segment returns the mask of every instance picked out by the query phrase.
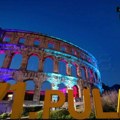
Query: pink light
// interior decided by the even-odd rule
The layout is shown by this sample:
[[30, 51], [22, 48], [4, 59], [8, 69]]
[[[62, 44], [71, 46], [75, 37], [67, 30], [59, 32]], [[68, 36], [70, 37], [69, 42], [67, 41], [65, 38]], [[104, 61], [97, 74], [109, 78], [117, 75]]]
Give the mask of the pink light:
[[45, 95], [45, 91], [40, 91], [40, 95]]
[[78, 92], [78, 88], [75, 86], [73, 86], [73, 96], [76, 97], [74, 98], [79, 97]]
[[19, 52], [15, 52], [15, 54], [22, 54]]
[[77, 52], [75, 50], [75, 55], [77, 55]]
[[45, 59], [49, 58], [53, 60], [53, 57], [51, 56], [46, 56]]
[[77, 67], [77, 65], [74, 61], [72, 64], [76, 67]]
[[66, 94], [66, 88], [61, 89], [59, 90], [65, 94]]
[[5, 52], [2, 50], [0, 50], [0, 54], [4, 54]]
[[30, 56], [37, 56], [38, 58], [38, 55], [37, 54], [33, 54]]
[[60, 60], [65, 63], [67, 63], [65, 59]]
[[24, 93], [33, 94], [34, 94], [34, 91], [30, 90], [31, 91], [27, 91]]

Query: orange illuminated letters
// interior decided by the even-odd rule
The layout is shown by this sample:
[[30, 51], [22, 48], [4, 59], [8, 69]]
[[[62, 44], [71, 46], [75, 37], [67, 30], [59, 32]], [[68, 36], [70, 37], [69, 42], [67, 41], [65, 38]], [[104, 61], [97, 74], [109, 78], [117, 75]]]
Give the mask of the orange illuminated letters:
[[[14, 99], [12, 107], [12, 113], [10, 117], [12, 119], [20, 119], [23, 111], [23, 106], [25, 93], [26, 85], [24, 82], [17, 82], [19, 83], [10, 86], [10, 84], [6, 83], [0, 83], [0, 100], [2, 100], [6, 94], [9, 89], [13, 90], [15, 92], [13, 93]], [[90, 93], [89, 89], [84, 89], [83, 91], [84, 107], [84, 111], [82, 113], [78, 113], [78, 112], [74, 110], [73, 92], [73, 90], [68, 90], [68, 110], [71, 116], [76, 119], [85, 119], [89, 118], [89, 116], [91, 112], [90, 94]], [[65, 100], [65, 96], [64, 95], [61, 91], [57, 90], [47, 90], [45, 93], [45, 98], [43, 112], [42, 118], [45, 119], [49, 119], [49, 117], [50, 109], [54, 107], [60, 107], [64, 104]], [[118, 101], [117, 112], [103, 112], [101, 100], [99, 90], [97, 89], [93, 89], [92, 93], [93, 93], [94, 106], [95, 110], [96, 118], [99, 119], [110, 119], [114, 118], [115, 119], [119, 119], [120, 117], [120, 91], [119, 89], [118, 97]], [[37, 119], [37, 113], [35, 112], [30, 112], [29, 115], [29, 119]], [[56, 95], [60, 98], [59, 99], [57, 102], [53, 102], [52, 99], [52, 95]]]

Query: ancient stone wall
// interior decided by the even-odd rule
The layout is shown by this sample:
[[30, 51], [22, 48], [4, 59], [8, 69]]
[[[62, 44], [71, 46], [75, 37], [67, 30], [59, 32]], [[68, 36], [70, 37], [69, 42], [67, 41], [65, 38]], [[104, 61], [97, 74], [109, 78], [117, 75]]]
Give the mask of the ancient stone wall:
[[[49, 80], [52, 86], [52, 89], [56, 89], [58, 88], [57, 84], [64, 83], [69, 90], [70, 86], [71, 88], [75, 85], [77, 85], [79, 89], [79, 96], [80, 98], [82, 94], [82, 90], [84, 87], [88, 87], [91, 89], [95, 87], [98, 87], [101, 91], [102, 89], [100, 73], [97, 66], [97, 62], [95, 58], [89, 53], [73, 44], [63, 40], [38, 33], [30, 32], [15, 30], [1, 30], [0, 33], [0, 55], [5, 55], [5, 56], [2, 62], [3, 62], [0, 69], [0, 82], [6, 82], [6, 79], [13, 78], [16, 82], [22, 81], [33, 80], [35, 84], [35, 89], [34, 94], [33, 101], [39, 102], [40, 98], [40, 94], [41, 86], [44, 81]], [[28, 62], [31, 56], [35, 56], [38, 60], [38, 67], [35, 71], [28, 69], [27, 68], [29, 62]], [[45, 61], [48, 57], [49, 58], [53, 61], [53, 71], [52, 73], [48, 73], [44, 72], [44, 67]], [[13, 59], [16, 55], [20, 55], [22, 56], [22, 60], [20, 64], [20, 67], [14, 69], [11, 67], [11, 63]], [[60, 61], [66, 64], [66, 75], [62, 75], [59, 70], [59, 63]], [[74, 67], [76, 72], [76, 76], [72, 76], [72, 67]]]

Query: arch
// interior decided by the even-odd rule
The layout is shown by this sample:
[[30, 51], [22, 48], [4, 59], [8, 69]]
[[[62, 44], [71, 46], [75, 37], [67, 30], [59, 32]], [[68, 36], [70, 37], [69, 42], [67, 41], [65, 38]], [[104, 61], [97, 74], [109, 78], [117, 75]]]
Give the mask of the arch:
[[75, 49], [72, 49], [72, 53], [73, 55], [77, 55], [77, 53]]
[[41, 91], [51, 90], [52, 88], [52, 86], [50, 82], [48, 81], [44, 81], [41, 86]]
[[61, 60], [61, 62], [60, 60], [58, 64], [59, 68], [59, 74], [66, 75], [66, 61], [64, 60]]
[[77, 77], [77, 67], [75, 63], [72, 63], [71, 70], [71, 75], [75, 77]]
[[11, 84], [11, 85], [16, 84], [16, 80], [12, 79], [14, 78], [9, 78], [4, 80], [6, 81], [4, 82]]
[[5, 36], [3, 40], [3, 42], [9, 43], [11, 39], [9, 38], [11, 37]]
[[19, 69], [21, 65], [22, 61], [22, 55], [19, 53], [15, 54], [12, 58], [11, 64], [10, 65], [10, 69]]
[[67, 88], [64, 83], [60, 83], [59, 85], [58, 83], [58, 89], [65, 94], [66, 94], [67, 90]]
[[90, 82], [95, 82], [94, 74], [92, 69], [89, 69], [90, 78]]
[[4, 62], [5, 56], [6, 55], [4, 51], [0, 51], [0, 67], [2, 67]]
[[30, 101], [33, 100], [34, 93], [35, 87], [35, 82], [32, 80], [27, 80], [23, 81], [26, 83], [26, 89], [25, 96], [25, 100], [26, 100]]
[[34, 90], [35, 88], [35, 82], [32, 80], [28, 80], [24, 81], [26, 84], [26, 90]]
[[76, 98], [80, 97], [79, 96], [79, 89], [77, 85], [74, 85], [73, 88], [73, 96]]
[[34, 40], [34, 46], [40, 46], [40, 40]]
[[81, 66], [80, 69], [81, 75], [81, 77], [83, 80], [87, 80], [86, 79], [85, 67], [83, 66]]
[[48, 48], [54, 48], [54, 44], [52, 43], [48, 43]]
[[60, 49], [63, 53], [64, 52], [66, 51], [66, 47], [65, 46], [61, 46]]
[[54, 66], [53, 59], [51, 57], [47, 57], [46, 59], [45, 57], [44, 63], [43, 72], [48, 73], [52, 73], [54, 70]]
[[95, 81], [99, 82], [97, 73], [95, 71], [94, 75], [95, 73]]
[[[13, 91], [12, 90], [8, 90], [8, 91], [4, 98], [2, 99], [5, 100], [13, 100]], [[4, 80], [5, 82], [11, 84], [9, 85], [13, 85], [17, 83], [16, 80], [13, 79], [13, 78], [9, 78]]]
[[50, 82], [48, 81], [44, 81], [41, 86], [40, 95], [40, 100], [43, 101], [44, 101], [45, 93], [46, 90], [52, 90], [52, 86]]
[[25, 43], [25, 39], [24, 38], [20, 38], [19, 41], [20, 44], [24, 44]]
[[32, 71], [33, 71], [37, 72], [39, 67], [39, 61], [40, 63], [38, 56], [33, 54], [33, 55], [30, 56], [28, 60], [27, 69], [27, 70]]

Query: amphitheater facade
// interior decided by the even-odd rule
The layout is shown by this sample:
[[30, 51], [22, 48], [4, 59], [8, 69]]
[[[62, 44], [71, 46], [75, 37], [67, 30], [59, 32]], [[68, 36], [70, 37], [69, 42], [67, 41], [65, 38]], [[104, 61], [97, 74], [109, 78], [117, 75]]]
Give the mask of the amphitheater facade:
[[[31, 80], [35, 83], [33, 98], [32, 98], [35, 102], [39, 103], [41, 95], [40, 94], [41, 88], [43, 83], [47, 81], [50, 83], [52, 91], [53, 90], [63, 90], [66, 94], [68, 89], [72, 89], [77, 92], [75, 92], [75, 97], [82, 97], [82, 92], [83, 88], [87, 87], [91, 90], [95, 87], [97, 87], [102, 92], [101, 76], [97, 65], [97, 61], [93, 55], [86, 51], [73, 44], [61, 39], [41, 34], [42, 33], [29, 32], [17, 30], [0, 29], [0, 59], [1, 57], [0, 63], [1, 61], [0, 70], [0, 82], [6, 82], [10, 80], [11, 78], [15, 80], [17, 82], [21, 82], [19, 81], [25, 82], [29, 80]], [[47, 60], [53, 63], [51, 65], [47, 65], [47, 63], [45, 63]], [[15, 61], [17, 56], [21, 56], [19, 60]], [[43, 67], [47, 66], [47, 70]], [[33, 67], [35, 69], [32, 69], [32, 65]], [[63, 68], [61, 67], [64, 66]], [[62, 72], [65, 71], [64, 73]], [[65, 87], [60, 87], [63, 86]]]

